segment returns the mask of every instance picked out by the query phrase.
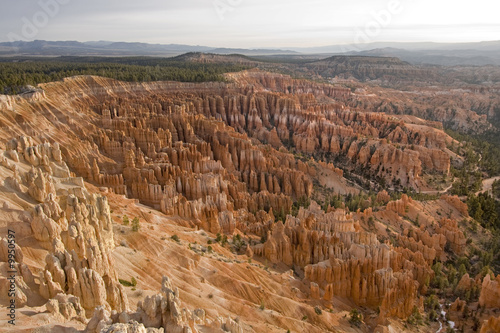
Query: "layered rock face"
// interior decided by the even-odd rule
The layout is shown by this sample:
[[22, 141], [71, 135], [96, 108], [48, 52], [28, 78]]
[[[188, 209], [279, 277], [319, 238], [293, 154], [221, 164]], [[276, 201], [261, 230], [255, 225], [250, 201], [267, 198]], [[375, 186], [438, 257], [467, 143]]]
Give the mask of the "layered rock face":
[[356, 107], [371, 111], [399, 115], [407, 121], [412, 116], [423, 118], [437, 122], [436, 127], [446, 126], [457, 130], [473, 132], [481, 132], [492, 127], [488, 120], [496, 117], [495, 111], [499, 101], [498, 88], [480, 87], [471, 85], [462, 86], [459, 90], [451, 87], [443, 87], [438, 85], [430, 87], [421, 87], [418, 92], [412, 91], [403, 91], [392, 89], [373, 88], [372, 94], [357, 94], [347, 101], [348, 106]]
[[[465, 253], [466, 241], [464, 233], [458, 226], [456, 219], [445, 218], [437, 219], [426, 212], [422, 204], [403, 194], [401, 199], [389, 202], [384, 210], [374, 214], [382, 219], [390, 219], [394, 225], [398, 226], [402, 232], [397, 235], [398, 241], [405, 247], [422, 254], [425, 260], [430, 264], [437, 258], [445, 259], [445, 247], [448, 246], [455, 253], [459, 255]], [[463, 203], [457, 204], [458, 197], [442, 196], [440, 200], [444, 203], [448, 204], [455, 209], [457, 214], [464, 216], [468, 216], [468, 212], [464, 211]], [[417, 228], [405, 222], [404, 218], [409, 219], [419, 226]], [[399, 220], [399, 224], [394, 222]]]
[[[123, 160], [122, 174], [116, 175], [101, 173], [97, 164], [90, 165], [83, 163], [84, 171], [100, 185], [110, 187], [117, 193], [127, 194], [131, 197], [139, 198], [142, 202], [167, 213], [200, 220], [204, 229], [214, 232], [221, 230], [227, 225], [227, 232], [231, 232], [232, 217], [219, 215], [223, 212], [245, 208], [250, 211], [264, 210], [289, 211], [292, 197], [310, 196], [312, 189], [309, 167], [301, 162], [296, 162], [289, 154], [279, 153], [274, 154], [256, 149], [246, 137], [235, 133], [229, 128], [222, 124], [215, 126], [204, 117], [193, 117], [186, 113], [184, 108], [177, 108], [176, 113], [170, 109], [166, 114], [157, 116], [143, 125], [147, 130], [133, 127], [132, 116], [129, 120], [109, 119], [102, 124], [103, 130], [93, 140], [116, 160]], [[118, 129], [124, 124], [128, 129], [124, 131]], [[114, 133], [122, 133], [116, 139]], [[137, 136], [135, 143], [129, 140]]]
[[404, 318], [410, 314], [414, 306], [419, 306], [418, 290], [433, 273], [428, 264], [420, 252], [402, 248], [395, 248], [387, 244], [381, 244], [374, 234], [362, 231], [358, 222], [354, 220], [352, 215], [340, 209], [325, 213], [314, 201], [308, 209], [301, 209], [297, 217], [288, 216], [285, 223], [276, 223], [266, 242], [253, 247], [253, 253], [264, 256], [273, 263], [283, 262], [291, 266], [297, 266], [304, 269], [306, 281], [311, 281], [311, 297], [331, 301], [335, 297], [351, 298], [357, 305], [380, 308], [380, 321], [389, 316], [396, 316]]
[[[30, 296], [38, 294], [45, 300], [50, 300], [46, 308], [54, 315], [68, 320], [74, 318], [82, 320], [91, 315], [97, 305], [108, 309], [125, 310], [129, 307], [123, 287], [118, 283], [110, 253], [114, 247], [113, 233], [110, 212], [106, 197], [88, 193], [81, 178], [71, 177], [66, 163], [62, 160], [59, 145], [46, 143], [35, 145], [29, 136], [11, 140], [7, 145], [8, 149], [5, 153], [10, 159], [4, 159], [2, 164], [13, 171], [13, 176], [5, 179], [4, 186], [8, 186], [20, 195], [38, 203], [28, 210], [29, 214], [25, 215], [24, 220], [12, 225], [18, 239], [24, 237], [34, 239], [26, 248], [39, 247], [45, 250], [45, 267], [38, 272], [38, 279], [34, 279], [32, 271], [23, 261], [23, 251], [21, 247], [16, 248], [16, 267], [21, 274], [17, 276], [16, 282], [18, 286], [16, 298], [18, 307], [28, 304]], [[6, 253], [6, 241], [2, 240], [2, 254]], [[7, 261], [4, 254], [0, 260]], [[8, 293], [2, 293], [2, 298], [6, 297]]]
[[[85, 77], [94, 97], [79, 101], [78, 107], [89, 110], [87, 124], [76, 124], [68, 118], [68, 125], [77, 133], [82, 132], [88, 154], [73, 152], [68, 163], [79, 174], [120, 194], [125, 194], [166, 213], [194, 219], [199, 226], [214, 232], [221, 230], [231, 231], [235, 222], [226, 216], [220, 216], [220, 211], [245, 209], [252, 212], [271, 209], [275, 212], [288, 211], [294, 199], [311, 196], [312, 180], [317, 168], [316, 162], [305, 163], [278, 149], [284, 145], [293, 147], [297, 152], [338, 157], [351, 168], [360, 168], [366, 176], [385, 178], [387, 183], [417, 188], [423, 185], [421, 177], [423, 169], [447, 174], [450, 166], [449, 156], [440, 149], [445, 145], [445, 134], [426, 130], [422, 127], [410, 127], [383, 114], [349, 110], [341, 103], [350, 93], [346, 89], [294, 80], [286, 76], [250, 71], [229, 76], [238, 84], [206, 84], [200, 85], [180, 84], [176, 87], [164, 87], [154, 83], [149, 87], [121, 86], [114, 82], [109, 84], [112, 94], [101, 88], [102, 82]], [[257, 142], [269, 143], [266, 148], [256, 145]], [[156, 90], [167, 89], [168, 93], [156, 94]], [[63, 87], [54, 86], [49, 88], [58, 91]], [[233, 212], [234, 219], [240, 215]], [[67, 82], [78, 85], [82, 82]], [[321, 103], [326, 98], [330, 103]]]

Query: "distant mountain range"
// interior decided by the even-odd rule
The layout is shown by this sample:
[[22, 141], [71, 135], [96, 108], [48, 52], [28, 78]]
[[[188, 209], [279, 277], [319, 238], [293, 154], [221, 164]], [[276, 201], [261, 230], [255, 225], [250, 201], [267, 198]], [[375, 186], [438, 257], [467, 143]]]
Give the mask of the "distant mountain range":
[[488, 65], [500, 65], [500, 41], [484, 41], [486, 42], [466, 43], [444, 43], [422, 42], [409, 43], [387, 42], [379, 42], [363, 44], [335, 45], [321, 47], [305, 48], [289, 48], [289, 50], [307, 54], [318, 54], [332, 55], [336, 54], [374, 56], [391, 57], [396, 57], [413, 64], [429, 64], [449, 66], [460, 65], [473, 65], [477, 66]]
[[449, 66], [460, 65], [474, 65], [478, 66], [489, 65], [500, 65], [500, 46], [496, 49], [492, 48], [486, 48], [475, 49], [471, 48], [465, 49], [441, 49], [409, 50], [389, 47], [373, 49], [359, 52], [351, 52], [347, 54], [365, 55], [368, 56], [396, 57], [413, 64], [429, 64]]
[[27, 42], [21, 41], [0, 43], [0, 56], [15, 55], [44, 56], [87, 56], [91, 55], [100, 56], [174, 56], [189, 52], [201, 52], [222, 54], [239, 53], [247, 55], [293, 54], [298, 52], [285, 50], [260, 49], [256, 50], [248, 49], [240, 49], [218, 48], [177, 44], [157, 44], [101, 41], [89, 42], [67, 41], [51, 41], [35, 40], [37, 41]]
[[349, 55], [396, 57], [413, 64], [429, 64], [450, 66], [459, 65], [495, 65], [500, 66], [500, 41], [492, 41], [473, 43], [435, 43], [429, 42], [409, 43], [381, 42], [353, 45], [333, 45], [321, 47], [270, 49], [266, 48], [254, 49], [228, 48], [215, 48], [206, 46], [175, 44], [157, 44], [103, 41], [80, 42], [76, 41], [51, 41], [38, 40], [29, 42], [21, 41], [0, 43], [0, 56], [161, 56], [170, 57], [189, 52], [199, 52], [219, 54], [238, 54], [254, 56], [259, 55], [281, 55], [293, 57], [299, 57], [308, 54], [315, 54], [319, 57], [327, 57], [340, 54]]
[[389, 48], [402, 49], [412, 51], [435, 50], [459, 50], [472, 49], [490, 51], [496, 51], [500, 50], [500, 40], [498, 41], [490, 41], [466, 43], [446, 43], [424, 42], [377, 42], [361, 44], [333, 45], [318, 47], [308, 47], [302, 48], [292, 47], [286, 49], [302, 53], [343, 53], [353, 51], [364, 51], [374, 49]]

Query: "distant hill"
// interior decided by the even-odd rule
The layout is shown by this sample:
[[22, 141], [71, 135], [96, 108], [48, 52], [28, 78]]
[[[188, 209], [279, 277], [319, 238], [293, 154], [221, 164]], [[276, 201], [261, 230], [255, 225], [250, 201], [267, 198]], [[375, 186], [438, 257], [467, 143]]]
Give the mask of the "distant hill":
[[489, 41], [465, 43], [446, 43], [424, 42], [379, 42], [356, 44], [338, 44], [316, 47], [287, 47], [287, 49], [298, 52], [307, 54], [314, 53], [344, 53], [357, 51], [358, 52], [375, 49], [391, 48], [411, 51], [434, 50], [461, 50], [468, 49], [488, 51], [500, 51], [500, 40], [497, 41]]
[[429, 64], [449, 66], [462, 65], [474, 65], [478, 66], [489, 65], [500, 65], [500, 41], [484, 41], [486, 42], [468, 43], [435, 43], [429, 42], [409, 43], [380, 42], [363, 44], [337, 45], [309, 48], [289, 48], [292, 50], [303, 53], [343, 54], [371, 56], [396, 57], [413, 64]]
[[431, 64], [447, 66], [466, 65], [474, 65], [478, 66], [489, 65], [500, 65], [500, 50], [494, 50], [492, 46], [479, 49], [461, 49], [445, 50], [441, 49], [425, 50], [412, 50], [412, 51], [394, 48], [388, 48], [374, 49], [360, 52], [350, 53], [353, 54], [371, 56], [396, 57], [414, 64]]
[[289, 55], [294, 54], [298, 54], [298, 52], [286, 50], [274, 49], [243, 49], [223, 48], [218, 48], [210, 50], [210, 53], [223, 54], [233, 54], [238, 53], [236, 54], [251, 55], [268, 55], [285, 54]]
[[428, 69], [414, 66], [395, 57], [359, 56], [340, 55], [342, 56], [334, 56], [324, 59], [303, 64], [303, 68], [307, 68], [308, 71], [326, 78], [342, 77], [347, 79], [352, 78], [363, 81], [368, 80], [382, 79], [399, 80], [432, 75]]
[[253, 59], [248, 56], [240, 54], [222, 54], [210, 53], [194, 52], [190, 52], [172, 58], [172, 60], [184, 61], [202, 63], [226, 63], [237, 64], [254, 65], [258, 63], [258, 60]]

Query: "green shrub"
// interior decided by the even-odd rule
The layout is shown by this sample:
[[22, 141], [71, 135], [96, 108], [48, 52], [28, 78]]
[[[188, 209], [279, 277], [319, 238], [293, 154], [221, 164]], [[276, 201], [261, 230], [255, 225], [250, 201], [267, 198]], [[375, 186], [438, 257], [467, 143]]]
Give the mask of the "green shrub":
[[123, 280], [124, 279], [119, 279], [119, 283], [126, 287], [135, 287], [137, 284], [137, 280], [133, 277], [132, 276], [131, 281]]
[[428, 317], [429, 321], [434, 322], [432, 321], [437, 321], [438, 316], [435, 310], [431, 310], [430, 312], [429, 310]]
[[436, 295], [431, 295], [425, 299], [424, 302], [424, 306], [426, 311], [433, 310], [437, 311], [438, 309], [439, 311], [440, 307], [439, 301]]
[[132, 231], [133, 231], [137, 232], [139, 229], [140, 228], [139, 219], [140, 218], [136, 217], [132, 220]]
[[355, 326], [358, 327], [361, 325], [362, 321], [362, 316], [360, 312], [356, 309], [352, 309], [350, 312], [350, 314], [349, 323], [350, 323]]
[[418, 309], [415, 305], [412, 311], [412, 314], [408, 317], [407, 322], [410, 325], [422, 325], [423, 323], [423, 318]]

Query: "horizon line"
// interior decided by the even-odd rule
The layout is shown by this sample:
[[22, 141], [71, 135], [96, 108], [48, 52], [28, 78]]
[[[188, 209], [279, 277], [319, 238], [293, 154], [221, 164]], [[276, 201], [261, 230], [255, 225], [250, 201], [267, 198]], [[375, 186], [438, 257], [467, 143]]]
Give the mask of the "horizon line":
[[0, 41], [0, 44], [5, 44], [22, 42], [29, 43], [38, 41], [45, 42], [76, 42], [84, 44], [87, 43], [118, 43], [135, 44], [160, 45], [162, 46], [175, 45], [197, 47], [204, 47], [216, 49], [220, 48], [254, 50], [275, 50], [277, 49], [285, 51], [287, 48], [292, 49], [304, 49], [321, 48], [339, 46], [368, 45], [384, 43], [401, 44], [446, 44], [450, 45], [471, 44], [475, 44], [499, 42], [500, 44], [500, 39], [475, 41], [463, 41], [461, 42], [451, 41], [391, 41], [387, 40], [358, 43], [339, 43], [310, 46], [288, 46], [266, 47], [253, 47], [249, 48], [241, 47], [219, 46], [215, 46], [196, 44], [164, 43], [160, 43], [136, 41], [90, 40], [85, 41], [77, 40], [58, 40], [36, 39], [31, 40]]

